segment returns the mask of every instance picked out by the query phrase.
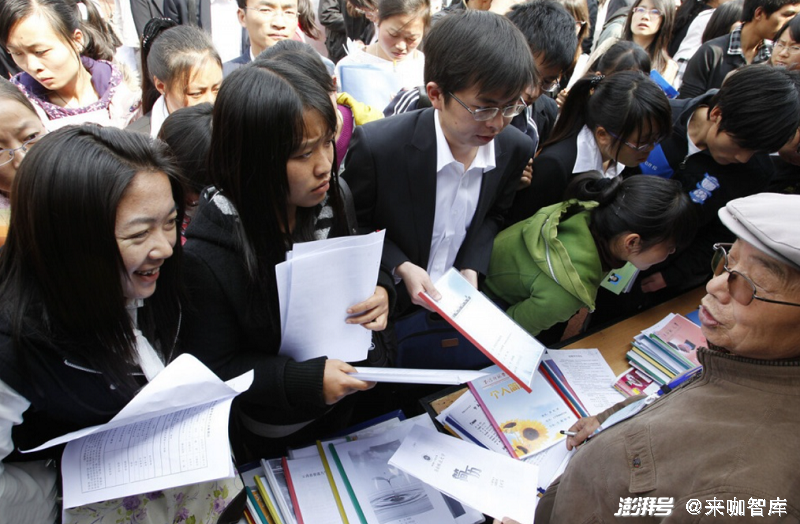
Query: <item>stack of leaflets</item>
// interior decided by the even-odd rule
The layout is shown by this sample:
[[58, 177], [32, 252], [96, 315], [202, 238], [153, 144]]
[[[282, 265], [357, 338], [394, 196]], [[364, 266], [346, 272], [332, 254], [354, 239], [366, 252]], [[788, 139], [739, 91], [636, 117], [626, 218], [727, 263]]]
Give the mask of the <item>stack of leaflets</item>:
[[415, 425], [435, 429], [427, 414], [405, 421], [402, 412], [395, 412], [370, 423], [367, 427], [350, 429], [348, 434], [318, 442], [310, 447], [290, 450], [287, 457], [268, 459], [240, 468], [248, 497], [247, 512], [256, 524], [476, 524], [485, 520], [482, 513], [456, 501], [427, 484], [388, 464], [389, 460]]
[[643, 391], [647, 388], [646, 380], [649, 379], [660, 385], [666, 384], [674, 378], [700, 365], [696, 355], [697, 347], [706, 346], [706, 341], [699, 326], [680, 315], [670, 314], [655, 325], [645, 330], [635, 337], [631, 349], [626, 356], [637, 373], [627, 372], [619, 378], [617, 388], [625, 394], [634, 389]]

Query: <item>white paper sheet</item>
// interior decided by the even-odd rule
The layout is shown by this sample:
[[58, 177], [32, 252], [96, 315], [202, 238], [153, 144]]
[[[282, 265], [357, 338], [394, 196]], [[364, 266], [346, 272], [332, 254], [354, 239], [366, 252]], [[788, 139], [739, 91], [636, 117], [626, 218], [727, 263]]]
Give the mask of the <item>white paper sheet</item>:
[[474, 524], [484, 520], [480, 513], [455, 501], [446, 502], [444, 496], [433, 488], [405, 474], [397, 468], [388, 464], [389, 459], [418, 421], [424, 424], [421, 428], [435, 433], [431, 420], [426, 414], [421, 418], [410, 419], [383, 435], [333, 445], [368, 524]]
[[351, 362], [365, 360], [371, 345], [371, 332], [361, 326], [346, 323], [348, 308], [367, 299], [374, 293], [378, 275], [385, 232], [381, 231], [367, 235], [338, 238], [298, 244], [287, 261], [275, 267], [282, 318], [282, 341], [279, 353], [300, 361], [325, 356]]
[[595, 415], [626, 398], [613, 387], [615, 375], [598, 349], [576, 349], [574, 350], [548, 350], [543, 359], [552, 360], [558, 367], [590, 415]]
[[138, 393], [109, 423], [74, 432], [52, 440], [32, 451], [43, 449], [67, 442], [62, 459], [62, 474], [64, 489], [64, 504], [66, 508], [183, 485], [234, 476], [228, 440], [228, 417], [232, 398], [249, 388], [253, 378], [253, 371], [224, 383], [193, 356], [184, 353], [171, 363]]
[[543, 345], [517, 324], [490, 300], [476, 289], [452, 267], [434, 285], [443, 298], [436, 302], [428, 295], [423, 293], [421, 297], [477, 346], [481, 349], [528, 392], [545, 349]]
[[538, 467], [492, 452], [455, 438], [422, 428], [412, 428], [400, 447], [390, 459], [389, 464], [420, 480], [455, 499], [497, 519], [508, 517], [522, 523], [533, 523], [537, 498]]
[[361, 380], [379, 382], [455, 385], [462, 384], [486, 375], [487, 373], [482, 371], [462, 370], [436, 370], [401, 368], [380, 368], [356, 367], [356, 372], [349, 375]]

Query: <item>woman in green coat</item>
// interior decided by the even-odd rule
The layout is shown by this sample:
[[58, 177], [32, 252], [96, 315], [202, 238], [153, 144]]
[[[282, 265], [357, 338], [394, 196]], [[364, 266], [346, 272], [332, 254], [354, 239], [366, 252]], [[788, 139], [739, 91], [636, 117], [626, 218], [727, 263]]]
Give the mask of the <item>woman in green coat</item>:
[[641, 271], [661, 262], [692, 239], [694, 210], [688, 196], [677, 182], [653, 176], [636, 175], [626, 179], [608, 178], [593, 173], [577, 178], [569, 192], [576, 198], [542, 208], [529, 218], [502, 231], [495, 239], [489, 270], [483, 288], [488, 295], [506, 307], [507, 314], [533, 335], [568, 319], [582, 307], [594, 310], [597, 291], [604, 277], [610, 270], [620, 268], [629, 262]]

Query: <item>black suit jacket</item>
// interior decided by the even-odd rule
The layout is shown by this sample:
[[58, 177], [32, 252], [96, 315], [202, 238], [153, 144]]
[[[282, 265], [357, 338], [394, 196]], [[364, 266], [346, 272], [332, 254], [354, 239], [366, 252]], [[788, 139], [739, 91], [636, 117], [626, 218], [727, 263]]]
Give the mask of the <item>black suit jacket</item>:
[[[387, 229], [381, 268], [389, 272], [407, 260], [427, 269], [432, 238], [436, 200], [436, 140], [434, 122], [435, 112], [432, 107], [368, 123], [355, 129], [345, 161], [344, 177], [352, 190], [359, 226], [365, 231]], [[484, 274], [488, 267], [494, 238], [504, 225], [504, 215], [511, 205], [522, 170], [533, 153], [530, 138], [511, 126], [507, 126], [495, 139], [496, 168], [483, 174], [476, 211], [454, 264], [458, 269], [472, 269]], [[404, 286], [398, 286], [398, 298], [406, 293]]]
[[164, 0], [130, 0], [131, 4], [131, 9], [135, 27], [139, 38], [141, 38], [144, 27], [150, 19], [164, 16]]
[[[211, 18], [210, 0], [197, 0], [197, 19], [193, 22], [189, 20], [188, 0], [163, 0], [163, 12], [165, 17], [170, 18], [180, 24], [187, 24], [196, 25], [210, 33], [212, 25]], [[241, 49], [242, 53], [249, 52], [249, 38], [246, 29], [242, 27], [241, 36]]]

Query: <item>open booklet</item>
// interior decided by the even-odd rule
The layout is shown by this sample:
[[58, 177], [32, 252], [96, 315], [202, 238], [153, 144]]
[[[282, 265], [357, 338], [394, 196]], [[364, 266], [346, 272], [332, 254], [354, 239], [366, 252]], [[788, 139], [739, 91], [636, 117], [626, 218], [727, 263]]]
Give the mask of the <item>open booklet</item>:
[[419, 296], [485, 354], [525, 390], [530, 393], [536, 370], [545, 351], [545, 347], [515, 322], [487, 297], [475, 288], [455, 269], [451, 267], [434, 285], [441, 295], [441, 299], [437, 301], [424, 292]]
[[224, 383], [194, 356], [183, 354], [173, 361], [150, 382], [108, 423], [84, 429], [61, 436], [27, 452], [37, 451], [67, 443], [62, 458], [62, 472], [64, 507], [70, 508], [91, 503], [200, 482], [234, 476], [228, 437], [228, 419], [233, 398], [250, 387], [253, 379], [253, 370]]

